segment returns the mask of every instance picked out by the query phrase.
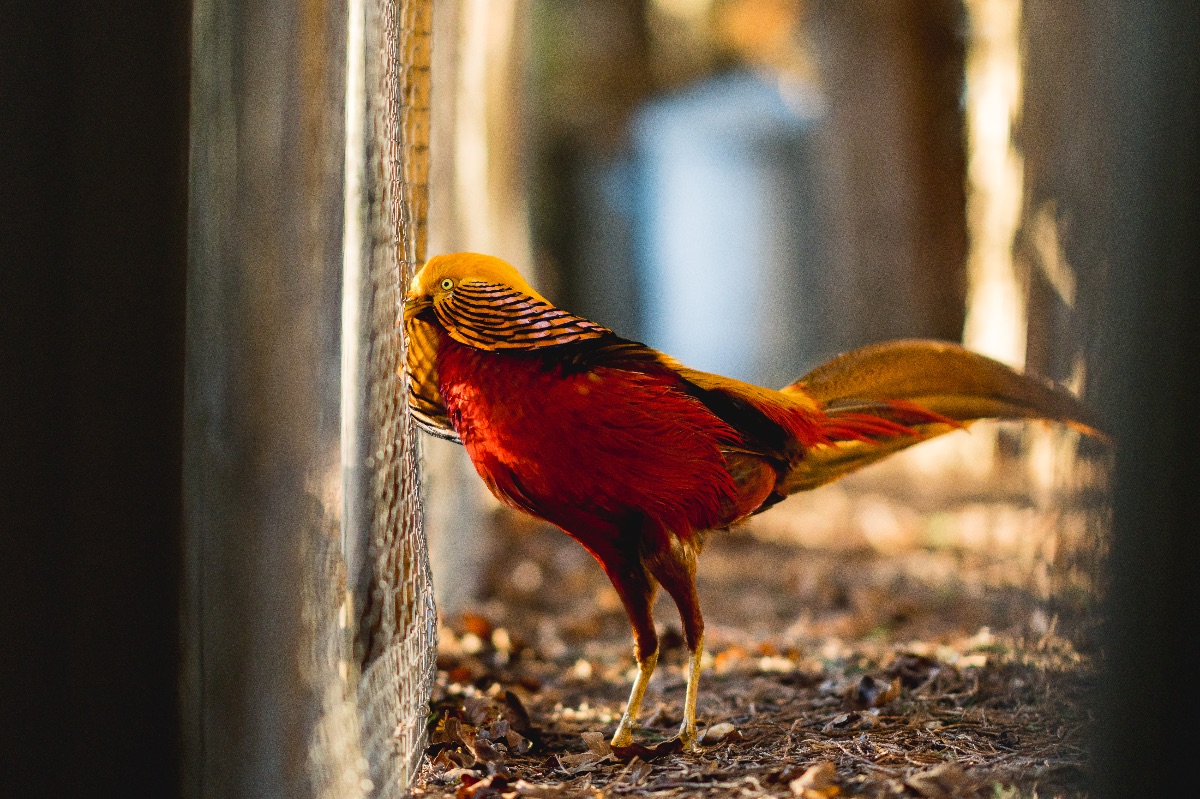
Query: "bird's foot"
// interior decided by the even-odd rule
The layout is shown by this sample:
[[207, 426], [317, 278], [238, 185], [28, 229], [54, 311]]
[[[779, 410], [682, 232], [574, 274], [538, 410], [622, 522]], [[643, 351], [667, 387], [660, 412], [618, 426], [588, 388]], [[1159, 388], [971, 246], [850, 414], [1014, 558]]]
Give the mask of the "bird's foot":
[[650, 746], [635, 742], [632, 733], [632, 726], [619, 726], [610, 743], [614, 755], [620, 760], [629, 760], [636, 756], [647, 761], [664, 755], [685, 752], [695, 752], [700, 744], [694, 719], [691, 724], [684, 722], [677, 735]]
[[623, 718], [622, 721], [610, 742], [610, 746], [615, 749], [628, 747], [633, 743], [632, 730], [631, 726], [626, 726]]
[[696, 715], [699, 677], [703, 651], [703, 635], [701, 634], [694, 643], [689, 660], [688, 678], [684, 706], [683, 719], [679, 730], [678, 737], [685, 751], [691, 752], [696, 750], [698, 739], [696, 729]]
[[694, 718], [690, 719], [686, 719], [680, 729], [677, 738], [680, 741], [683, 751], [692, 752], [697, 749], [698, 738]]
[[637, 675], [632, 686], [629, 700], [626, 709], [610, 742], [611, 746], [615, 748], [632, 746], [633, 741], [632, 736], [634, 727], [647, 686], [656, 666], [658, 654], [657, 650], [644, 658], [639, 658]]

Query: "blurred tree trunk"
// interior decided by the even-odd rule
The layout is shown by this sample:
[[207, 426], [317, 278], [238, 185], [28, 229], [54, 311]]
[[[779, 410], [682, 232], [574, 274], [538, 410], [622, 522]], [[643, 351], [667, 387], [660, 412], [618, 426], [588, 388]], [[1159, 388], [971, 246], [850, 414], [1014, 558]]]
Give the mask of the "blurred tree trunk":
[[[1197, 482], [1200, 478], [1200, 446], [1193, 404], [1200, 388], [1194, 343], [1200, 333], [1200, 278], [1195, 263], [1200, 241], [1200, 9], [1188, 0], [1137, 4], [1112, 0], [1024, 0], [1027, 64], [1025, 121], [1020, 138], [1027, 157], [1027, 223], [1021, 238], [1031, 265], [1030, 360], [1059, 374], [1082, 353], [1087, 357], [1087, 399], [1101, 410], [1115, 442], [1114, 533], [1108, 572], [1111, 581], [1093, 760], [1099, 797], [1160, 796], [1190, 778], [1188, 768], [1197, 746], [1198, 694], [1181, 688], [1200, 657], [1200, 646], [1191, 622], [1200, 601]], [[1075, 278], [1074, 303], [1067, 303], [1054, 286], [1047, 263], [1057, 258], [1069, 267]]]
[[1104, 353], [1111, 347], [1111, 329], [1105, 319], [1112, 261], [1108, 231], [1115, 206], [1111, 122], [1105, 118], [1105, 94], [1111, 91], [1113, 65], [1098, 39], [1096, 12], [1111, 3], [1046, 0], [1023, 1], [1024, 101], [1016, 141], [1024, 161], [1024, 204], [1014, 255], [1029, 287], [1027, 368], [1057, 381], [1080, 380], [1084, 389], [1095, 380], [1106, 381], [1110, 363]]
[[852, 3], [816, 0], [811, 18], [822, 83], [828, 102], [823, 151], [827, 165], [832, 267], [825, 281], [830, 310], [821, 321], [830, 353], [878, 340], [917, 335], [959, 340], [964, 320], [966, 234], [963, 118], [964, 16], [960, 0], [870, 0]]

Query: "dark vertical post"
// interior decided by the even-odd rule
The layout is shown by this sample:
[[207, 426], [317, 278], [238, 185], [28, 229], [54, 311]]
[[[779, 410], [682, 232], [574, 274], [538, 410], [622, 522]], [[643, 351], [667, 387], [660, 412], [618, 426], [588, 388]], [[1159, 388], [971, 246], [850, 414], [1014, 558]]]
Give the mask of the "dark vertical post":
[[1200, 652], [1194, 621], [1200, 604], [1200, 430], [1196, 420], [1200, 359], [1194, 346], [1200, 328], [1200, 279], [1196, 267], [1200, 236], [1200, 8], [1186, 0], [1154, 3], [1103, 2], [1083, 19], [1102, 62], [1106, 93], [1086, 123], [1103, 127], [1111, 143], [1099, 166], [1111, 170], [1111, 224], [1107, 234], [1109, 265], [1106, 349], [1092, 356], [1110, 361], [1105, 380], [1096, 386], [1096, 404], [1105, 411], [1117, 444], [1114, 541], [1112, 555], [1108, 670], [1097, 705], [1102, 732], [1095, 758], [1102, 797], [1161, 796], [1186, 775], [1195, 755], [1200, 694], [1184, 687], [1192, 680]]
[[336, 547], [340, 534], [340, 323], [343, 206], [346, 7], [342, 1], [196, 0], [194, 17], [184, 485], [187, 574], [184, 623], [185, 788], [192, 797], [296, 797], [311, 794], [308, 754], [322, 696], [310, 673], [315, 623], [307, 616], [320, 554]]
[[[1200, 10], [1191, 2], [1129, 3], [1116, 0], [1024, 0], [1025, 98], [1019, 144], [1025, 157], [1026, 219], [1017, 248], [1031, 267], [1029, 361], [1035, 369], [1064, 379], [1076, 354], [1086, 355], [1086, 399], [1103, 413], [1116, 445], [1113, 542], [1108, 563], [1109, 587], [1101, 664], [1104, 670], [1094, 709], [1097, 719], [1092, 757], [1096, 795], [1112, 798], [1162, 795], [1186, 773], [1196, 745], [1195, 718], [1200, 709], [1197, 693], [1186, 688], [1200, 656], [1193, 619], [1200, 604], [1200, 455], [1200, 435], [1194, 418], [1200, 360], [1192, 343], [1200, 332], [1200, 278], [1195, 265], [1200, 246]], [[1075, 277], [1072, 303], [1049, 289], [1054, 279], [1045, 261], [1063, 258]], [[1053, 226], [1055, 242], [1039, 241], [1039, 225]], [[1044, 251], [1056, 243], [1061, 253]]]
[[24, 3], [0, 2], [0, 393], [0, 652], [0, 794], [7, 796], [178, 796], [179, 776], [178, 642], [188, 79], [189, 7], [187, 0], [152, 3]]

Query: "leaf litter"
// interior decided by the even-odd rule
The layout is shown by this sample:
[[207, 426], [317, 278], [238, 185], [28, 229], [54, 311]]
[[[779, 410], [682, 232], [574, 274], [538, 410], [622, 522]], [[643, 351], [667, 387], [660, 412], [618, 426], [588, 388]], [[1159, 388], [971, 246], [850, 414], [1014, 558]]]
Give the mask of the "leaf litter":
[[[655, 607], [661, 635], [659, 670], [650, 684], [633, 746], [614, 750], [608, 743], [621, 714], [634, 669], [627, 622], [611, 588], [578, 545], [546, 526], [504, 514], [487, 586], [476, 609], [443, 625], [426, 763], [414, 796], [486, 799], [528, 797], [901, 797], [1084, 797], [1088, 775], [1087, 731], [1096, 677], [1085, 625], [1059, 624], [1052, 605], [1013, 588], [979, 591], [966, 581], [947, 584], [914, 578], [904, 559], [865, 551], [829, 552], [764, 541], [737, 531], [713, 537], [698, 577], [708, 625], [699, 706], [701, 740], [697, 752], [681, 752], [674, 735], [682, 717], [686, 656], [673, 607], [662, 601]], [[537, 570], [554, 589], [524, 590], [504, 578], [515, 569]]]

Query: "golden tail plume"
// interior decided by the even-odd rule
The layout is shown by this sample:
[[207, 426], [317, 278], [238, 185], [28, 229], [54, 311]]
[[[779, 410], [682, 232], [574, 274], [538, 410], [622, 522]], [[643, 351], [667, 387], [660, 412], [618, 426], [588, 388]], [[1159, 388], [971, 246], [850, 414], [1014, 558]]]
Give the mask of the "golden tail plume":
[[938, 341], [904, 340], [869, 346], [834, 358], [781, 391], [785, 394], [817, 400], [829, 416], [867, 414], [906, 423], [913, 405], [944, 417], [945, 421], [910, 424], [918, 435], [894, 437], [873, 442], [845, 441], [813, 449], [784, 479], [781, 493], [791, 493], [823, 484], [914, 444], [979, 419], [1045, 419], [1060, 422], [1092, 435], [1100, 435], [1094, 414], [1069, 392], [1039, 378], [1016, 371], [999, 362], [953, 344]]

